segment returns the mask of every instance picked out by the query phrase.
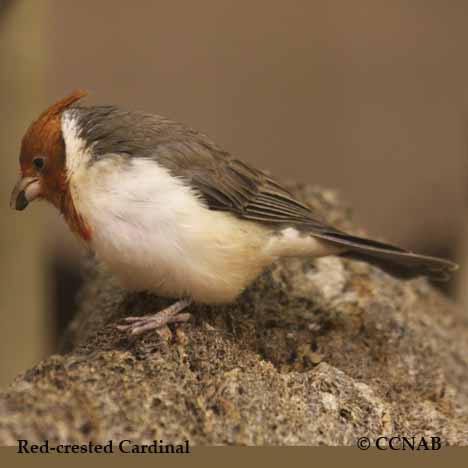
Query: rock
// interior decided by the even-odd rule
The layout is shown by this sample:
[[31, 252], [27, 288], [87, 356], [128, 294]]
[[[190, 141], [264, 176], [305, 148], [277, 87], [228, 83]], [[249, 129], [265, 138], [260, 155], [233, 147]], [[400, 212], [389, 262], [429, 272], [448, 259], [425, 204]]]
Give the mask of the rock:
[[[468, 445], [468, 322], [463, 312], [422, 279], [402, 282], [367, 264], [331, 257], [317, 260], [295, 259], [279, 262], [257, 280], [234, 304], [216, 307], [192, 306], [193, 320], [161, 333], [150, 333], [132, 340], [114, 327], [120, 317], [153, 312], [170, 302], [148, 294], [129, 293], [117, 287], [108, 273], [90, 266], [86, 286], [80, 296], [81, 308], [67, 335], [67, 354], [54, 355], [16, 378], [10, 387], [0, 395], [0, 444], [12, 444], [18, 440], [83, 443], [127, 439], [144, 444], [161, 439], [171, 443], [188, 439], [193, 444], [301, 444], [353, 445], [362, 435], [374, 438], [382, 435], [439, 436], [446, 445]], [[333, 223], [352, 231], [348, 212], [337, 205], [334, 194], [307, 187], [295, 187], [296, 192]]]

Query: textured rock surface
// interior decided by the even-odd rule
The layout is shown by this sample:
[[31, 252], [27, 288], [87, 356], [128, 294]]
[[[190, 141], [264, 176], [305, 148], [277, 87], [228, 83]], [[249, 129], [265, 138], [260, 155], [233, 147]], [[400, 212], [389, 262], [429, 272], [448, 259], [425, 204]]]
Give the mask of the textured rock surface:
[[[293, 259], [277, 264], [250, 287], [235, 304], [221, 307], [192, 306], [193, 321], [158, 334], [149, 334], [132, 341], [114, 328], [119, 317], [155, 311], [167, 302], [147, 294], [130, 294], [118, 288], [106, 273], [90, 269], [88, 282], [80, 297], [81, 309], [68, 334], [68, 354], [53, 356], [18, 377], [0, 397], [0, 444], [13, 443], [18, 439], [84, 442], [126, 438], [141, 442], [156, 440], [177, 441], [188, 438], [194, 444], [354, 444], [357, 437], [387, 435], [439, 435], [448, 444], [468, 444], [468, 317], [421, 279], [403, 283], [366, 264], [330, 257], [314, 261]], [[331, 222], [350, 230], [347, 211], [337, 208], [334, 194], [303, 187], [295, 189]]]

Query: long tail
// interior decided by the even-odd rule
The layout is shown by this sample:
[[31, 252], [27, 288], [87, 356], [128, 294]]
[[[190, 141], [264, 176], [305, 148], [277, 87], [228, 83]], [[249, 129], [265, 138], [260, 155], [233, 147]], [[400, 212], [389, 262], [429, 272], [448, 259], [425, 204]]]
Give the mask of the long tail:
[[339, 231], [326, 231], [322, 233], [314, 231], [314, 236], [320, 238], [345, 249], [341, 255], [345, 257], [362, 260], [377, 266], [394, 276], [407, 279], [419, 276], [426, 276], [437, 281], [445, 281], [449, 279], [451, 273], [458, 269], [458, 265], [448, 260], [418, 254], [387, 244], [368, 239], [350, 235]]

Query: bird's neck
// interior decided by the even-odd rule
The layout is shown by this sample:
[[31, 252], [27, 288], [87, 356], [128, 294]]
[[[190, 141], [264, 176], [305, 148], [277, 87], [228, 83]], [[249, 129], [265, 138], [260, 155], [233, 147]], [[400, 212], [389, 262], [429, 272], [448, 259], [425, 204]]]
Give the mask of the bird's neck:
[[68, 225], [71, 231], [76, 234], [82, 239], [87, 242], [91, 240], [91, 229], [84, 219], [82, 215], [78, 212], [73, 201], [73, 199], [69, 189], [66, 189], [61, 196], [60, 203], [58, 207], [60, 211]]

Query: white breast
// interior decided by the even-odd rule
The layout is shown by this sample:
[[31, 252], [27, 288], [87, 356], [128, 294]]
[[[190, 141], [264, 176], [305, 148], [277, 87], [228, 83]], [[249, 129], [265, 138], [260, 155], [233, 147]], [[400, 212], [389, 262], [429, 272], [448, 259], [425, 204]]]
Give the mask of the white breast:
[[[107, 157], [88, 165], [89, 155], [80, 154], [80, 163], [70, 154], [69, 177], [71, 193], [77, 210], [91, 228], [91, 245], [98, 256], [120, 280], [125, 287], [138, 290], [151, 290], [170, 297], [190, 296], [197, 301], [209, 303], [232, 301], [273, 259], [269, 256], [260, 254], [267, 241], [268, 231], [253, 223], [241, 221], [229, 214], [207, 209], [202, 202], [184, 182], [170, 175], [168, 171], [153, 160], [137, 158], [126, 160], [117, 155]], [[76, 143], [69, 148], [80, 148]]]

